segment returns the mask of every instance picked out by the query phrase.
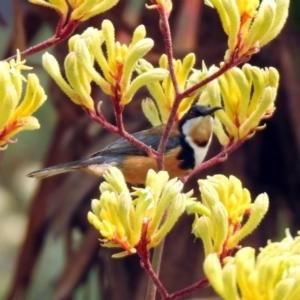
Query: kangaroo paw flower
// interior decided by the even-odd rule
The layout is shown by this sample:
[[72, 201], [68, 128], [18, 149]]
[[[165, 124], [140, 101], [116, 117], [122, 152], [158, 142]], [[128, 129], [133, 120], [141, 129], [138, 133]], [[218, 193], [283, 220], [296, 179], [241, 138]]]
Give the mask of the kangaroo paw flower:
[[[223, 106], [225, 110], [220, 110], [216, 112], [215, 125], [214, 131], [222, 145], [226, 145], [232, 142], [252, 137], [257, 130], [264, 128], [264, 126], [260, 125], [261, 121], [272, 116], [275, 110], [274, 102], [276, 98], [279, 80], [279, 75], [277, 70], [273, 67], [262, 69], [246, 64], [241, 68], [236, 67], [228, 71], [223, 75], [208, 84], [201, 94], [199, 99], [199, 103], [207, 103], [213, 106]], [[212, 67], [208, 72], [214, 72], [218, 68]]]
[[[44, 102], [47, 98], [43, 89], [40, 84], [37, 76], [31, 73], [27, 75], [27, 79], [22, 75], [22, 71], [32, 69], [24, 64], [26, 60], [22, 61], [18, 50], [16, 60], [13, 59], [9, 62], [4, 61], [0, 62], [0, 89], [1, 94], [0, 105], [0, 146], [2, 146], [12, 142], [11, 137], [22, 130], [31, 130], [38, 129], [40, 126], [38, 120], [34, 117], [32, 115]], [[24, 95], [22, 96], [23, 84], [26, 88]]]
[[95, 198], [92, 202], [92, 212], [88, 212], [88, 220], [99, 232], [102, 237], [101, 241], [103, 246], [122, 248], [124, 251], [113, 256], [120, 257], [138, 252], [139, 248], [149, 249], [157, 246], [172, 228], [185, 209], [186, 202], [190, 199], [191, 193], [186, 194], [182, 193], [183, 184], [177, 178], [170, 180], [167, 172], [161, 171], [157, 173], [150, 169], [148, 172], [144, 188], [133, 187], [133, 192], [129, 191], [122, 174], [117, 168], [112, 167], [104, 175], [105, 180], [100, 186], [101, 195], [99, 200]]
[[[186, 208], [187, 214], [195, 213], [195, 220], [192, 227], [192, 231], [196, 237], [202, 239], [206, 256], [210, 253], [216, 253], [225, 257], [231, 251], [238, 246], [238, 244], [243, 238], [251, 233], [259, 224], [263, 218], [268, 208], [268, 198], [265, 193], [258, 196], [254, 202], [251, 202], [251, 197], [249, 191], [242, 187], [242, 183], [234, 176], [227, 177], [222, 175], [215, 175], [203, 180], [198, 180], [201, 195], [202, 203], [191, 200], [188, 201]], [[246, 222], [244, 222], [245, 215], [248, 217]]]
[[300, 290], [299, 282], [300, 278], [300, 237], [293, 238], [287, 230], [286, 236], [281, 242], [269, 242], [264, 248], [260, 249], [260, 252], [256, 257], [254, 248], [246, 247], [238, 250], [235, 257], [231, 257], [225, 260], [223, 266], [219, 258], [215, 253], [207, 256], [204, 263], [204, 271], [213, 288], [224, 299], [233, 300], [252, 299], [267, 300], [272, 299], [295, 300], [299, 300]]

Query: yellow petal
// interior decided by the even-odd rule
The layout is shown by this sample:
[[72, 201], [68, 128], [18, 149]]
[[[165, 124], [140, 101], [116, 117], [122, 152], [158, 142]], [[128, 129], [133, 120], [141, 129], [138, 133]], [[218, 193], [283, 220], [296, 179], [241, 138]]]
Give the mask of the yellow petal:
[[0, 101], [0, 133], [4, 126], [9, 122], [9, 121], [13, 113], [18, 102], [18, 100], [16, 92], [13, 86], [6, 86], [6, 92], [0, 96], [3, 98]]
[[12, 117], [13, 120], [17, 120], [17, 118], [21, 117], [25, 117], [29, 116], [35, 112], [44, 102], [47, 98], [45, 94], [44, 90], [40, 85], [38, 77], [34, 74], [29, 74], [24, 98], [20, 105], [17, 108], [14, 113]]
[[142, 109], [144, 114], [148, 120], [152, 125], [153, 126], [157, 126], [162, 124], [161, 116], [160, 115], [154, 102], [151, 98], [147, 98], [142, 101]]

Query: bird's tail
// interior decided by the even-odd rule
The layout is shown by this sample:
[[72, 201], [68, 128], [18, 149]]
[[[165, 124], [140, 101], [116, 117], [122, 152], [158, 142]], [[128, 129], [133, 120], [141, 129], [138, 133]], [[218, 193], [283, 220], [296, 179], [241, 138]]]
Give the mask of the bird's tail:
[[[49, 167], [39, 170], [33, 172], [27, 175], [29, 177], [38, 178], [36, 179], [41, 179], [69, 172], [72, 172], [78, 169], [86, 167], [92, 164], [92, 160], [95, 160], [92, 158], [91, 158], [84, 160], [80, 160], [67, 163], [64, 163]], [[100, 163], [102, 162], [98, 162], [96, 163]]]

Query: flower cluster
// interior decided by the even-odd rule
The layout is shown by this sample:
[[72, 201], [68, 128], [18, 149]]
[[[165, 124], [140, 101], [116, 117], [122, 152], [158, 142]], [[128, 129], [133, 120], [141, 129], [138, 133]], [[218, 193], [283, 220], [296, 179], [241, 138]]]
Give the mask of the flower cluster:
[[[1, 89], [0, 110], [0, 146], [6, 145], [13, 142], [10, 138], [22, 130], [31, 130], [38, 129], [40, 126], [38, 121], [35, 117], [31, 116], [43, 103], [47, 98], [43, 89], [40, 84], [37, 76], [31, 73], [27, 75], [27, 79], [22, 75], [22, 71], [26, 71], [32, 68], [25, 65], [25, 60], [21, 61], [20, 53], [17, 52], [16, 60], [13, 59], [8, 62], [4, 61], [0, 62], [0, 85]], [[23, 88], [23, 82], [26, 82], [26, 90], [23, 96], [22, 94]]]
[[[166, 123], [175, 99], [175, 91], [170, 75], [160, 82], [148, 82], [147, 87], [153, 99], [149, 98], [145, 99], [142, 104], [142, 108], [145, 115], [151, 124], [155, 126]], [[191, 75], [194, 79], [194, 73], [191, 73], [193, 67], [195, 63], [195, 55], [191, 53], [186, 56], [183, 60], [173, 60], [173, 66], [179, 90], [182, 91], [188, 88], [194, 83], [191, 79]], [[179, 120], [189, 108], [199, 94], [200, 90], [199, 90], [190, 96], [184, 99], [181, 103], [178, 109], [175, 120]], [[137, 71], [142, 74], [154, 69], [152, 65], [145, 60], [141, 59], [138, 64]], [[167, 57], [164, 53], [159, 60], [159, 68], [168, 69], [168, 64]]]
[[106, 11], [110, 9], [117, 4], [119, 0], [46, 0], [29, 0], [29, 2], [49, 8], [54, 9], [61, 17], [64, 24], [70, 14], [69, 21], [77, 21], [82, 22], [96, 15]]
[[[275, 109], [274, 103], [277, 93], [279, 78], [278, 71], [273, 67], [262, 69], [246, 64], [241, 68], [236, 67], [228, 71], [217, 80], [210, 82], [200, 96], [199, 103], [214, 106], [223, 106], [225, 110], [220, 110], [216, 112], [215, 133], [222, 145], [226, 145], [232, 142], [250, 137], [258, 130], [264, 128], [264, 126], [259, 126], [260, 121], [272, 116]], [[208, 72], [209, 74], [215, 72], [219, 68], [211, 67]]]
[[228, 46], [229, 48], [225, 56], [225, 61], [229, 61], [233, 57], [249, 56], [258, 51], [260, 47], [264, 46], [276, 37], [282, 29], [287, 19], [289, 4], [289, 0], [262, 0], [261, 3], [257, 0], [230, 0], [226, 1], [214, 0], [205, 0], [206, 4], [216, 8], [220, 16], [223, 28], [228, 37]]
[[120, 170], [112, 166], [104, 175], [105, 182], [100, 185], [100, 190], [101, 194], [100, 199], [94, 199], [92, 202], [92, 212], [88, 212], [88, 220], [99, 231], [102, 238], [103, 247], [117, 247], [126, 250], [113, 256], [119, 257], [138, 252], [140, 248], [149, 249], [157, 246], [174, 225], [177, 220], [184, 211], [186, 202], [190, 198], [191, 193], [186, 194], [182, 193], [183, 183], [176, 178], [169, 180], [168, 172], [162, 171], [155, 173], [151, 168], [148, 172], [144, 188], [133, 188], [134, 192], [130, 192], [125, 182], [123, 175]]
[[[65, 60], [65, 71], [68, 82], [62, 77], [58, 62], [55, 57], [48, 53], [44, 54], [43, 59], [43, 66], [50, 75], [74, 103], [84, 106], [88, 111], [94, 111], [94, 103], [91, 95], [91, 84], [93, 80], [104, 92], [122, 105], [129, 103], [137, 90], [148, 83], [161, 80], [168, 76], [168, 71], [161, 68], [156, 68], [142, 74], [132, 79], [138, 60], [142, 57], [152, 48], [154, 44], [153, 40], [149, 38], [145, 38], [146, 33], [144, 25], [137, 27], [133, 35], [131, 44], [128, 46], [115, 41], [114, 28], [112, 23], [105, 19], [102, 24], [102, 30], [100, 30], [90, 27], [81, 35], [75, 35], [69, 41], [69, 53]], [[96, 70], [95, 63], [100, 67], [101, 73]], [[103, 51], [104, 47], [106, 50], [106, 56]]]
[[[250, 194], [248, 190], [242, 187], [241, 183], [235, 176], [226, 177], [223, 175], [215, 175], [203, 180], [198, 180], [202, 201], [202, 203], [192, 200], [187, 204], [186, 211], [190, 214], [195, 212], [195, 220], [192, 227], [193, 234], [202, 240], [206, 256], [211, 253], [216, 253], [223, 257], [227, 255], [227, 251], [232, 251], [242, 239], [251, 233], [259, 224], [267, 211], [269, 202], [266, 194], [260, 194], [252, 203]], [[249, 217], [243, 225], [242, 223], [245, 216]]]
[[255, 250], [250, 247], [246, 247], [239, 250], [236, 255], [225, 260], [225, 264], [223, 267], [220, 261], [216, 254], [211, 254], [205, 259], [204, 266], [205, 273], [214, 289], [223, 299], [228, 300], [254, 299], [261, 300], [278, 299], [287, 300], [298, 300], [300, 293], [300, 236], [293, 238], [287, 230], [286, 237], [280, 242], [269, 242], [267, 246], [261, 249], [257, 257], [255, 257]]

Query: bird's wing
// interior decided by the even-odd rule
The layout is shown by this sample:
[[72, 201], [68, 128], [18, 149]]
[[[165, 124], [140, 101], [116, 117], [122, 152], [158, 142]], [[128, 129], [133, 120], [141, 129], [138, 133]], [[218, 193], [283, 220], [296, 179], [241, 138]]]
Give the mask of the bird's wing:
[[[147, 153], [136, 147], [124, 138], [120, 138], [103, 149], [97, 152], [92, 154], [91, 157], [102, 155], [136, 155], [147, 156]], [[158, 148], [161, 137], [162, 132], [164, 125], [149, 129], [132, 134], [135, 138], [149, 146], [155, 150]], [[180, 144], [179, 134], [178, 130], [174, 127], [171, 131], [166, 151], [178, 147]]]

